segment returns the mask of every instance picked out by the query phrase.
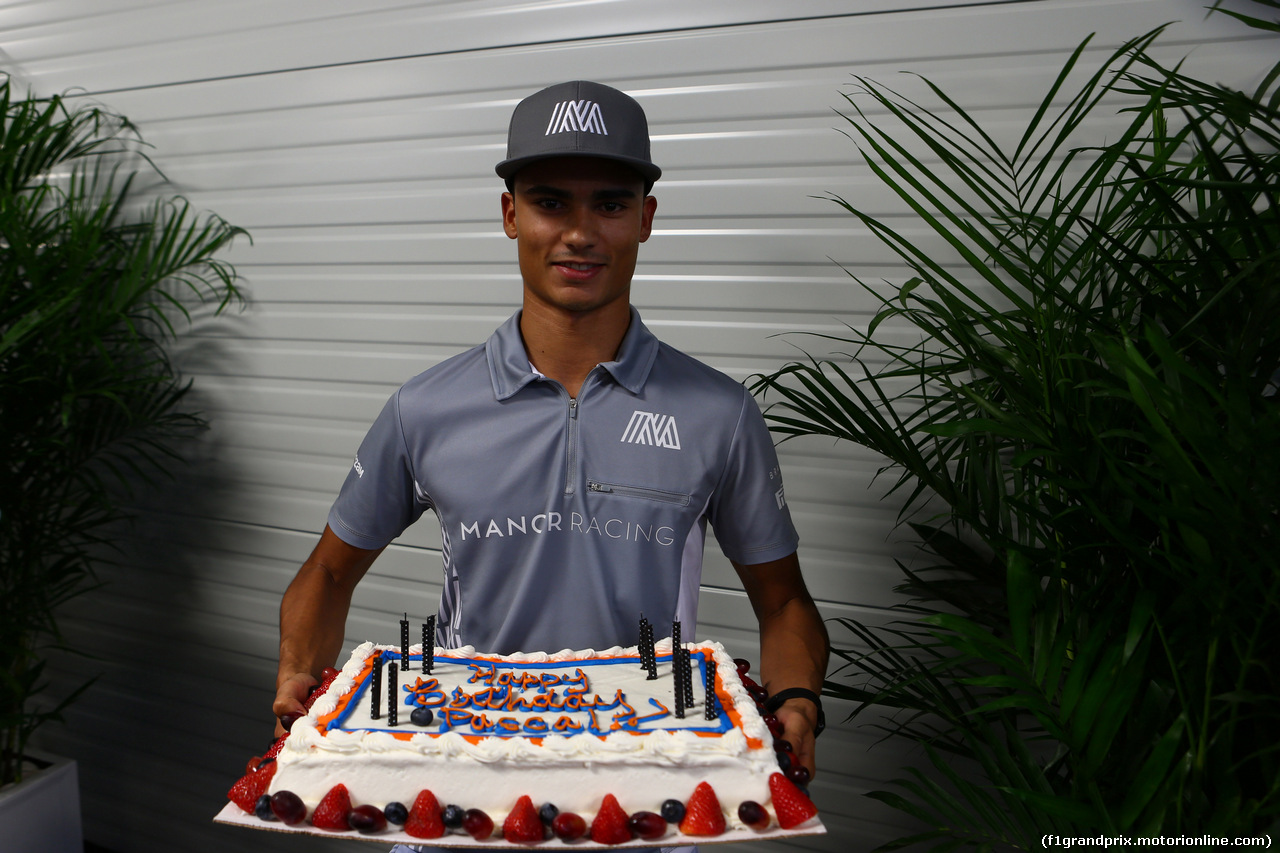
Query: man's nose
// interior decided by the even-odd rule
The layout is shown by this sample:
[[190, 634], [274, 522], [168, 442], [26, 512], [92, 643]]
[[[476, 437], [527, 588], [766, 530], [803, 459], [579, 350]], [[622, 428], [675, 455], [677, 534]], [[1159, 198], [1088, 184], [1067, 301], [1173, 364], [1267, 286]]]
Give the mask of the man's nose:
[[566, 245], [578, 249], [582, 249], [595, 245], [598, 236], [596, 226], [595, 219], [590, 210], [574, 208], [565, 222], [565, 226], [562, 238]]

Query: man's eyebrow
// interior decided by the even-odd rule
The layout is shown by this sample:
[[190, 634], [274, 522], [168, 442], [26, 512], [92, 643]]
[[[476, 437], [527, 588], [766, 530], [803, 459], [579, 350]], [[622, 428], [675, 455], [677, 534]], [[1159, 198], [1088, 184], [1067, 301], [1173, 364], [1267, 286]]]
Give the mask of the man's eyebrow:
[[598, 191], [593, 194], [593, 198], [597, 200], [626, 199], [633, 199], [637, 197], [637, 193], [634, 190], [626, 188], [612, 188]]
[[549, 196], [561, 199], [571, 199], [572, 193], [564, 189], [548, 185], [533, 185], [524, 191], [529, 195]]

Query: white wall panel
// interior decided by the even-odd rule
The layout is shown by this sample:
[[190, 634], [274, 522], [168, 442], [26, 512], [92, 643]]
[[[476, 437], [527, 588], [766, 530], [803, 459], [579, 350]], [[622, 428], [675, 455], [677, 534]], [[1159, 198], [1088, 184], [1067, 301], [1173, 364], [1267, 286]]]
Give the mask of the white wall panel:
[[[7, 48], [19, 63], [34, 65], [33, 80], [54, 90], [83, 85], [91, 77], [95, 91], [182, 83], [193, 80], [275, 73], [285, 69], [380, 61], [386, 58], [508, 49], [521, 45], [559, 45], [583, 39], [616, 39], [620, 34], [696, 30], [707, 27], [769, 24], [778, 20], [892, 12], [908, 4], [898, 0], [787, 0], [719, 0], [691, 3], [680, 0], [532, 0], [456, 0], [445, 2], [317, 0], [265, 3], [255, 0], [173, 0], [147, 3], [62, 0], [44, 12], [19, 1], [0, 8], [0, 28], [10, 33]], [[967, 6], [972, 0], [931, 0], [931, 6]]]
[[[840, 131], [854, 74], [919, 92], [908, 70], [930, 76], [979, 115], [998, 139], [1013, 139], [1074, 45], [1096, 31], [1086, 67], [1129, 38], [1176, 18], [1159, 49], [1208, 78], [1251, 87], [1278, 44], [1218, 15], [1205, 21], [1202, 0], [1031, 0], [989, 3], [888, 0], [394, 0], [0, 0], [0, 67], [43, 95], [76, 87], [137, 122], [177, 191], [252, 232], [226, 255], [242, 273], [249, 302], [243, 311], [200, 324], [179, 355], [214, 426], [191, 450], [193, 462], [177, 482], [145, 496], [128, 563], [103, 573], [111, 585], [68, 611], [68, 636], [100, 657], [71, 660], [58, 672], [59, 686], [94, 671], [105, 677], [46, 739], [80, 759], [88, 837], [123, 853], [169, 850], [175, 837], [191, 849], [360, 850], [366, 846], [237, 832], [208, 823], [238, 769], [268, 734], [278, 598], [314, 542], [366, 426], [398, 383], [485, 338], [519, 303], [514, 246], [501, 234], [494, 162], [501, 159], [510, 111], [525, 94], [562, 79], [594, 78], [634, 93], [649, 113], [655, 159], [664, 169], [654, 236], [642, 249], [633, 298], [659, 336], [742, 380], [827, 343], [781, 333], [866, 324], [875, 302], [837, 263], [879, 289], [904, 276], [894, 257], [823, 195], [838, 192], [881, 217], [912, 227], [895, 199], [861, 166], [854, 144]], [[897, 504], [881, 500], [892, 475], [871, 483], [880, 462], [859, 450], [809, 438], [779, 448], [809, 583], [826, 616], [885, 622], [898, 575], [893, 561], [914, 556], [895, 523]], [[871, 729], [838, 726], [822, 741], [822, 773], [813, 787], [832, 834], [786, 847], [843, 852], [868, 850], [895, 833], [901, 817], [861, 795], [885, 783], [909, 756]], [[347, 638], [391, 640], [394, 613], [425, 617], [440, 589], [439, 530], [429, 516], [388, 549], [357, 592]], [[699, 630], [755, 658], [751, 612], [729, 564], [711, 544], [705, 568]], [[1116, 120], [1099, 115], [1086, 132], [1103, 136]]]

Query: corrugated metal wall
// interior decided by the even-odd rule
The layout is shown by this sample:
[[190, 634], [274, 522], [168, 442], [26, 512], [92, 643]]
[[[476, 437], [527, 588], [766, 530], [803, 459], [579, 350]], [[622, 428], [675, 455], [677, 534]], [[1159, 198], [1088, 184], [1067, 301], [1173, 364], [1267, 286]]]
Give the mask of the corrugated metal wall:
[[[313, 544], [364, 430], [390, 392], [409, 376], [484, 339], [519, 303], [514, 248], [501, 233], [494, 163], [501, 158], [509, 112], [522, 96], [560, 79], [593, 78], [633, 92], [650, 114], [655, 160], [664, 167], [654, 238], [643, 248], [633, 295], [647, 322], [662, 338], [743, 380], [797, 355], [796, 342], [774, 335], [795, 330], [834, 331], [867, 318], [871, 303], [837, 263], [872, 281], [899, 276], [893, 257], [820, 195], [833, 190], [889, 217], [902, 212], [860, 164], [834, 110], [852, 73], [888, 80], [901, 69], [923, 73], [1009, 131], [1025, 118], [1075, 43], [1096, 30], [1095, 57], [1158, 24], [1181, 19], [1162, 42], [1170, 56], [1195, 48], [1195, 67], [1211, 78], [1247, 85], [1276, 45], [1223, 18], [1206, 21], [1199, 0], [1045, 0], [1003, 3], [932, 2], [927, 9], [905, 0], [582, 0], [575, 2], [376, 0], [45, 0], [0, 3], [5, 70], [42, 95], [77, 87], [138, 123], [161, 166], [183, 194], [253, 233], [230, 253], [252, 298], [244, 312], [201, 325], [183, 356], [213, 427], [174, 486], [149, 497], [125, 567], [108, 572], [109, 586], [74, 605], [66, 621], [72, 641], [98, 657], [63, 663], [60, 686], [89, 671], [104, 677], [44, 741], [80, 760], [88, 838], [121, 851], [346, 849], [349, 845], [249, 834], [208, 823], [245, 758], [269, 738], [278, 597]], [[781, 453], [809, 584], [826, 615], [880, 620], [892, 600], [895, 507], [868, 486], [878, 462], [851, 449], [809, 440], [784, 445]], [[836, 725], [823, 739], [815, 794], [832, 835], [792, 846], [829, 851], [867, 850], [893, 833], [898, 816], [859, 795], [897, 774], [902, 748], [872, 745], [877, 735]], [[426, 616], [439, 592], [438, 528], [427, 520], [390, 548], [356, 594], [347, 641], [394, 639], [393, 615]], [[698, 631], [755, 658], [753, 619], [729, 565], [711, 546]]]

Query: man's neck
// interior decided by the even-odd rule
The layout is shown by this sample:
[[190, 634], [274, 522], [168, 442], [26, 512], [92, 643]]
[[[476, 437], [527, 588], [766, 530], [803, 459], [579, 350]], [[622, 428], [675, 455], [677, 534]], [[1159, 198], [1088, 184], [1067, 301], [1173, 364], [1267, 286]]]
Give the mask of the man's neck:
[[614, 360], [630, 322], [630, 307], [624, 300], [601, 310], [577, 314], [565, 312], [526, 298], [520, 321], [520, 329], [529, 359], [539, 373], [562, 384], [572, 398], [576, 398], [588, 374], [598, 364]]

